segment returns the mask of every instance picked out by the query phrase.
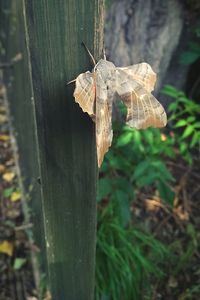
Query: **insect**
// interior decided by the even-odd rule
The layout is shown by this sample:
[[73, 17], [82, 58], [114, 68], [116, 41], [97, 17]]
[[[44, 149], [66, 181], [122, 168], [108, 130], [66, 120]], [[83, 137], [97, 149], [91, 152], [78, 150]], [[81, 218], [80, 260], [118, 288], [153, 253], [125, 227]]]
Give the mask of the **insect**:
[[116, 94], [118, 95], [127, 107], [127, 113], [126, 122], [128, 126], [139, 129], [144, 129], [150, 127], [163, 127], [167, 124], [167, 119], [165, 111], [163, 107], [151, 93], [154, 88], [156, 80], [156, 75], [149, 64], [143, 62], [143, 63], [133, 65], [126, 67], [117, 67], [111, 62], [106, 60], [105, 56], [96, 63], [90, 51], [86, 48], [94, 64], [94, 68], [92, 72], [88, 71], [79, 75], [76, 79], [69, 82], [69, 83], [75, 81], [75, 85], [74, 96], [75, 100], [80, 106], [82, 110], [90, 115], [96, 125], [96, 142], [98, 166], [99, 168], [101, 165], [105, 154], [111, 145], [113, 136], [112, 125], [112, 111], [113, 101]]

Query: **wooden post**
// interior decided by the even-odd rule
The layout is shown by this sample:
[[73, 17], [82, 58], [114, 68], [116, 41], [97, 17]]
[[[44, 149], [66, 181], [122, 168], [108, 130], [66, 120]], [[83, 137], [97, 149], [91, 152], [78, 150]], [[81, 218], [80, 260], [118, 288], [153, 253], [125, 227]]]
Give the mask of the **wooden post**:
[[45, 236], [47, 248], [47, 258], [49, 279], [53, 300], [93, 300], [94, 294], [95, 245], [96, 225], [96, 185], [97, 175], [94, 124], [88, 116], [84, 114], [74, 100], [72, 95], [74, 86], [66, 86], [66, 82], [74, 78], [81, 72], [91, 69], [90, 59], [81, 44], [83, 40], [94, 55], [98, 60], [102, 50], [103, 24], [103, 0], [75, 0], [71, 1], [61, 0], [52, 0], [34, 1], [24, 0], [24, 10], [26, 33], [30, 62], [30, 71], [33, 90], [33, 99], [36, 117], [41, 177], [43, 213], [45, 224]]
[[[40, 249], [42, 265], [41, 268], [44, 272], [46, 258], [45, 247], [43, 217], [40, 186], [37, 178], [40, 176], [38, 160], [38, 142], [36, 132], [36, 128], [32, 96], [32, 84], [29, 69], [29, 61], [25, 39], [25, 32], [23, 12], [23, 5], [22, 0], [16, 1], [12, 0], [0, 2], [0, 22], [1, 28], [0, 59], [1, 63], [4, 63], [8, 66], [3, 69], [4, 79], [7, 89], [7, 96], [11, 118], [12, 132], [15, 137], [16, 145], [15, 150], [19, 150], [15, 154], [15, 159], [17, 164], [20, 168], [20, 185], [22, 189], [23, 198], [25, 223], [29, 222], [33, 223], [34, 242]], [[38, 273], [38, 265], [34, 263], [35, 275]], [[29, 230], [28, 233], [31, 240], [33, 239], [32, 230]], [[36, 285], [38, 285], [39, 277], [35, 276]], [[34, 262], [36, 257], [33, 254]], [[31, 210], [31, 220], [29, 212]]]

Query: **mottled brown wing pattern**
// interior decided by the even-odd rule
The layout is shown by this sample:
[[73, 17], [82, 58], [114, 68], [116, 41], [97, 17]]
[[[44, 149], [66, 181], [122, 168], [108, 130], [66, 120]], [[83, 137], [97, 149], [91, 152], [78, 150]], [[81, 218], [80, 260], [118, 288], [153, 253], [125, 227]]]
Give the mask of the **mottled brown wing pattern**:
[[80, 106], [83, 111], [88, 113], [90, 116], [94, 116], [95, 114], [95, 88], [94, 73], [88, 72], [87, 72], [79, 75], [76, 79], [76, 85], [74, 93], [75, 100]]
[[117, 68], [118, 70], [122, 70], [134, 80], [140, 84], [142, 86], [149, 92], [153, 91], [156, 81], [157, 76], [155, 72], [154, 72], [149, 64], [145, 63], [139, 63], [141, 64], [137, 64], [130, 66], [122, 68]]
[[96, 90], [96, 141], [97, 151], [98, 167], [100, 167], [102, 163], [105, 154], [108, 150], [111, 145], [113, 136], [112, 125], [112, 98], [110, 98], [107, 91], [107, 87], [105, 83], [102, 79], [100, 73], [97, 77]]
[[162, 105], [158, 102], [156, 98], [145, 89], [139, 83], [132, 79], [132, 77], [122, 70], [116, 68], [117, 86], [117, 92], [127, 107], [127, 124], [132, 127], [139, 129], [143, 129], [149, 127], [153, 127], [157, 128], [166, 126], [167, 119], [166, 114]]
[[108, 150], [112, 142], [113, 133], [112, 128], [112, 106], [114, 94], [116, 91], [127, 107], [127, 124], [131, 127], [142, 129], [149, 127], [165, 127], [167, 120], [166, 114], [162, 106], [151, 93], [154, 88], [156, 80], [156, 75], [148, 63], [143, 63], [123, 68], [116, 68], [113, 63], [104, 60], [100, 60], [95, 67], [93, 73], [87, 72], [79, 75], [76, 79], [76, 87], [74, 93], [75, 101], [79, 104], [83, 111], [88, 113], [96, 123], [96, 141], [98, 165], [100, 167], [105, 154]]

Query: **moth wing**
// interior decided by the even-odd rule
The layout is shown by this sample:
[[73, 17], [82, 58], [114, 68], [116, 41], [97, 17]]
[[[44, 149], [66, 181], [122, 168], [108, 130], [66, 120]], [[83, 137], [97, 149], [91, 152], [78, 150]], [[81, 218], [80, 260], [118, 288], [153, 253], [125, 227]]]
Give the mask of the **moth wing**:
[[154, 96], [145, 89], [142, 85], [135, 81], [132, 77], [122, 70], [118, 68], [116, 71], [116, 75], [117, 85], [116, 90], [119, 95], [127, 107], [127, 117], [126, 121], [129, 126], [139, 129], [143, 129], [149, 127], [159, 128], [165, 126], [167, 122], [167, 119], [165, 111], [163, 107]]
[[84, 72], [86, 73], [81, 73], [76, 79], [76, 85], [74, 93], [75, 100], [80, 106], [83, 111], [88, 113], [90, 116], [94, 116], [95, 114], [95, 109], [94, 105], [95, 99], [95, 87], [94, 74], [90, 72]]
[[156, 81], [157, 76], [155, 72], [154, 72], [149, 64], [145, 63], [139, 63], [141, 64], [137, 64], [122, 68], [116, 68], [123, 71], [128, 75], [142, 86], [149, 92], [152, 92], [154, 89]]
[[112, 125], [112, 106], [113, 94], [108, 91], [106, 85], [102, 79], [100, 74], [100, 76], [97, 76], [96, 93], [96, 139], [97, 151], [98, 167], [100, 167], [103, 161], [105, 153], [106, 153], [111, 145], [113, 136]]

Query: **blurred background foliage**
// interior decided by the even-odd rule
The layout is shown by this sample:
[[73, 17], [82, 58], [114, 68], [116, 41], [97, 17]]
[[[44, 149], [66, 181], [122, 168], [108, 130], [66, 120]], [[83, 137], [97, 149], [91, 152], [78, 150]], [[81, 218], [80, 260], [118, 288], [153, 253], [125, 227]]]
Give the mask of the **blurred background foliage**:
[[[200, 163], [199, 159], [200, 141], [200, 79], [199, 75], [200, 57], [200, 26], [196, 17], [199, 16], [199, 7], [196, 1], [192, 3], [185, 1], [184, 12], [190, 20], [187, 25], [187, 32], [190, 32], [188, 40], [184, 42], [184, 47], [176, 44], [177, 53], [173, 54], [171, 60], [180, 70], [184, 70], [180, 81], [169, 78], [170, 62], [165, 76], [156, 92], [161, 102], [163, 97], [168, 116], [168, 126], [164, 129], [149, 129], [140, 131], [127, 127], [124, 123], [126, 110], [122, 103], [116, 104], [114, 115], [116, 119], [114, 126], [114, 139], [111, 147], [100, 170], [100, 175], [98, 193], [98, 224], [97, 247], [96, 284], [96, 300], [171, 299], [199, 299], [200, 291], [200, 272], [199, 255], [200, 239], [199, 228], [200, 224], [199, 215], [199, 178], [198, 174]], [[112, 12], [118, 4], [110, 0], [107, 7], [109, 17], [112, 17]], [[109, 18], [107, 34], [112, 26], [112, 19]], [[107, 44], [108, 52], [110, 57], [112, 47]], [[185, 34], [184, 24], [180, 37]], [[133, 0], [132, 7], [136, 9], [137, 5]], [[195, 26], [191, 19], [196, 21]], [[121, 60], [120, 56], [116, 61]], [[115, 20], [119, 16], [114, 16]]]

